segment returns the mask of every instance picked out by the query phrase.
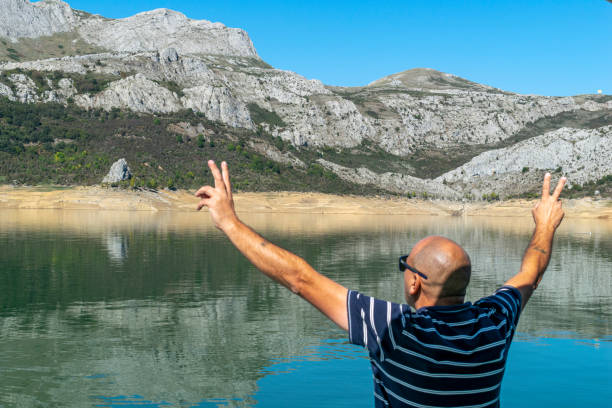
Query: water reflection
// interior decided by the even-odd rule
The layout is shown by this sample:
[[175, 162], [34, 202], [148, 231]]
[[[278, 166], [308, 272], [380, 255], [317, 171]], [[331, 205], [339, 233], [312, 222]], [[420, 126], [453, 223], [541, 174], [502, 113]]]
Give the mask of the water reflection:
[[105, 243], [106, 249], [111, 259], [120, 262], [127, 257], [127, 245], [128, 241], [126, 236], [115, 233], [108, 233], [105, 238]]
[[[274, 366], [297, 359], [349, 359], [335, 342], [326, 356], [324, 339], [344, 341], [344, 334], [306, 303], [254, 271], [202, 213], [92, 213], [84, 211], [2, 211], [0, 219], [0, 405], [113, 406], [131, 400], [152, 404], [215, 405], [243, 406], [263, 401], [260, 388]], [[475, 266], [468, 297], [473, 300], [490, 293], [517, 270], [531, 231], [531, 219], [485, 219], [436, 217], [249, 215], [246, 220], [270, 239], [305, 257], [314, 267], [348, 287], [391, 300], [402, 301], [401, 277], [396, 270], [396, 258], [422, 237], [433, 234], [445, 235], [466, 246]], [[518, 339], [559, 337], [610, 342], [612, 223], [566, 220], [558, 235], [548, 273], [520, 321]]]

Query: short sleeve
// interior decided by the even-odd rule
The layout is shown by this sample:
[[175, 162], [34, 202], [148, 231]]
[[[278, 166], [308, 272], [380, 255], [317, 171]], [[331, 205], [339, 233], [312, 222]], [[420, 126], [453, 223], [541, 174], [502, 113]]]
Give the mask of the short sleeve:
[[394, 333], [393, 326], [401, 316], [402, 310], [402, 306], [394, 303], [373, 298], [356, 291], [349, 291], [347, 298], [347, 309], [349, 325], [349, 341], [353, 344], [365, 347], [369, 352], [372, 357], [377, 357], [384, 360], [384, 353], [395, 347]]
[[505, 316], [506, 320], [512, 327], [516, 327], [520, 316], [522, 299], [521, 294], [514, 286], [504, 286], [496, 290], [493, 295], [478, 300], [475, 305], [482, 307], [489, 307], [494, 309], [499, 313]]

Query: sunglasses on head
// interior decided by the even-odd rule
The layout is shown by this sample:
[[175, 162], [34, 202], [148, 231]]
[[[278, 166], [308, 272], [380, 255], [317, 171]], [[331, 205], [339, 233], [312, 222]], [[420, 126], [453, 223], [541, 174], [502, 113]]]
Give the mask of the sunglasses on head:
[[409, 265], [408, 265], [406, 261], [409, 255], [404, 255], [400, 257], [399, 258], [399, 269], [402, 273], [403, 272], [407, 269], [416, 274], [420, 276], [424, 279], [428, 279], [426, 275], [419, 271], [415, 268]]

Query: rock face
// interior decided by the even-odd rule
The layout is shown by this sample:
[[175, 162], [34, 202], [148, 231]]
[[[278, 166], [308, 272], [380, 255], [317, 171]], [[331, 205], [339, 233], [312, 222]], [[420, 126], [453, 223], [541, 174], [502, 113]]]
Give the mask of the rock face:
[[14, 41], [20, 38], [33, 38], [51, 35], [58, 32], [62, 32], [71, 31], [79, 19], [69, 5], [62, 1], [58, 0], [45, 0], [33, 3], [27, 0], [3, 0], [0, 12], [0, 35]]
[[168, 62], [174, 62], [178, 61], [179, 57], [178, 53], [175, 48], [170, 47], [163, 50], [159, 53], [159, 57], [161, 61]]
[[3, 0], [0, 12], [0, 36], [16, 41], [20, 38], [33, 38], [50, 35], [61, 32], [76, 32], [85, 42], [114, 51], [136, 52], [157, 50], [173, 47], [180, 53], [193, 53], [231, 55], [259, 58], [248, 35], [241, 29], [229, 28], [220, 23], [214, 23], [204, 20], [193, 20], [178, 12], [166, 9], [158, 9], [142, 13], [123, 19], [110, 19], [73, 10], [67, 3], [59, 0], [44, 0], [34, 3], [27, 0]]
[[491, 150], [477, 156], [467, 163], [434, 179], [438, 182], [445, 182], [457, 190], [469, 192], [475, 196], [496, 192], [503, 197], [519, 193], [523, 190], [540, 184], [543, 172], [559, 172], [569, 176], [568, 187], [571, 188], [572, 184], [582, 184], [592, 180], [597, 180], [608, 174], [612, 174], [612, 125], [590, 130], [563, 128], [518, 143], [507, 148]]
[[123, 157], [112, 164], [108, 174], [103, 178], [102, 183], [113, 183], [130, 179], [132, 175], [126, 160]]
[[157, 112], [164, 113], [173, 112], [178, 110], [182, 107], [177, 96], [167, 89], [148, 79], [141, 74], [137, 74], [114, 82], [105, 90], [98, 94], [91, 96], [86, 94], [77, 96], [75, 99], [76, 103], [87, 108], [96, 108], [109, 109], [113, 107], [128, 109], [140, 112], [153, 113]]
[[100, 17], [94, 17], [84, 20], [78, 28], [79, 34], [88, 42], [111, 50], [131, 52], [147, 51], [170, 47], [174, 48], [180, 53], [192, 53], [233, 55], [249, 57], [258, 57], [255, 49], [247, 34], [241, 29], [229, 28], [220, 23], [213, 23], [208, 21], [188, 19], [184, 14], [166, 9], [158, 9], [141, 13], [128, 18], [111, 20]]
[[7, 98], [12, 101], [15, 101], [16, 99], [11, 88], [11, 87], [8, 86], [2, 83], [0, 83], [0, 96], [3, 96]]

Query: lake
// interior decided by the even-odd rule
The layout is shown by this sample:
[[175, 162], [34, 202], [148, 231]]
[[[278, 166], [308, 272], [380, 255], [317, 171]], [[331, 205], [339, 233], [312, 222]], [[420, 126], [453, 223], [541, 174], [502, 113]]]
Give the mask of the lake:
[[[347, 343], [346, 335], [306, 302], [259, 274], [231, 245], [225, 237], [211, 225], [206, 213], [161, 213], [36, 210], [0, 210], [0, 406], [7, 407], [289, 407], [372, 407], [372, 377], [365, 351]], [[549, 269], [523, 314], [510, 353], [501, 395], [502, 407], [608, 407], [612, 397], [612, 222], [597, 220], [565, 220], [557, 235]], [[533, 227], [529, 218], [488, 218], [267, 214], [243, 216], [244, 220], [270, 240], [302, 256], [318, 270], [351, 289], [393, 301], [403, 302], [402, 274], [397, 270], [397, 257], [407, 252], [421, 237], [434, 234], [444, 235], [464, 245], [474, 265], [467, 300], [473, 301], [492, 292], [517, 271]]]

